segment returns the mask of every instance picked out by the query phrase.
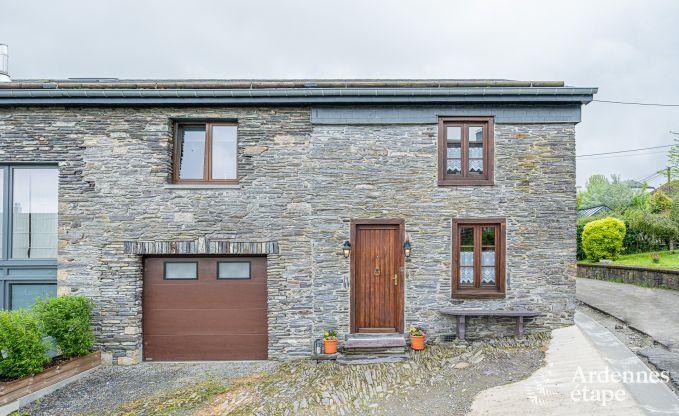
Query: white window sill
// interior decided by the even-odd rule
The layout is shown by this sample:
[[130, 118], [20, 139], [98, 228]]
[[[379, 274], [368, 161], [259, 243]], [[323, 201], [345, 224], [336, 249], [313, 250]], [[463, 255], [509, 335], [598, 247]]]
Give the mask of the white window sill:
[[164, 187], [165, 189], [180, 190], [217, 190], [238, 189], [242, 188], [240, 184], [165, 184]]

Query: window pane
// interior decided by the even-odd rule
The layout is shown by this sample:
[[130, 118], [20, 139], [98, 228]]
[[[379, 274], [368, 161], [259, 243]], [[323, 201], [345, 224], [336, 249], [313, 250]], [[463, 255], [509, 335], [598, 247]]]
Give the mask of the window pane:
[[474, 256], [473, 247], [463, 247], [461, 248], [460, 257], [460, 265], [463, 266], [473, 266], [474, 264]]
[[474, 228], [472, 227], [461, 227], [460, 232], [460, 245], [463, 246], [473, 246], [474, 244]]
[[462, 173], [461, 172], [461, 160], [459, 159], [452, 159], [447, 161], [447, 173], [450, 174], [454, 175]]
[[479, 126], [469, 126], [468, 131], [469, 135], [468, 140], [470, 143], [475, 143], [475, 144], [479, 143], [483, 144], [483, 127]]
[[237, 179], [237, 127], [228, 125], [218, 125], [212, 127], [212, 179]]
[[483, 160], [481, 159], [470, 159], [469, 162], [469, 174], [472, 175], [482, 175], [483, 173]]
[[218, 279], [246, 279], [250, 278], [250, 262], [218, 262]]
[[482, 250], [482, 257], [481, 261], [483, 266], [495, 266], [495, 252], [494, 248], [488, 248], [484, 247]]
[[495, 244], [495, 232], [496, 228], [494, 227], [483, 227], [482, 230], [482, 245], [485, 246], [494, 246]]
[[485, 285], [494, 285], [495, 283], [495, 267], [482, 267], [482, 270], [481, 283]]
[[[0, 168], [0, 237], [2, 236], [4, 231], [3, 228], [3, 222], [2, 218], [4, 218], [3, 214], [4, 208], [4, 170]], [[0, 238], [0, 253], [2, 253], [3, 245], [2, 247], [3, 238]], [[4, 255], [0, 254], [1, 259]]]
[[463, 285], [472, 285], [474, 280], [474, 268], [472, 267], [461, 267], [460, 270], [460, 284]]
[[37, 298], [53, 297], [56, 296], [56, 284], [18, 284], [14, 283], [10, 285], [10, 309], [30, 308], [34, 303]]
[[204, 179], [204, 173], [205, 139], [205, 129], [199, 127], [195, 128], [181, 128], [180, 153], [180, 164], [179, 179]]
[[164, 279], [197, 279], [197, 263], [193, 262], [165, 262], [165, 272]]
[[452, 143], [449, 142], [447, 145], [447, 158], [455, 158], [459, 159], [462, 157], [461, 154], [461, 144], [460, 142], [456, 142]]
[[448, 141], [448, 142], [457, 141], [461, 141], [462, 135], [462, 128], [459, 126], [450, 126], [446, 127], [446, 137]]
[[13, 169], [12, 233], [12, 258], [57, 258], [58, 204], [58, 169], [37, 169]]

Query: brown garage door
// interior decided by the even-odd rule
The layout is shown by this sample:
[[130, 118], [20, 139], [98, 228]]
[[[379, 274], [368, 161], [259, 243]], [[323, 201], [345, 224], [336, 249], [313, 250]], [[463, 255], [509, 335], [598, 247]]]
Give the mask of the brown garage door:
[[265, 257], [191, 258], [184, 257], [162, 258], [145, 258], [143, 304], [144, 359], [152, 361], [177, 360], [230, 360], [267, 359], [267, 290]]

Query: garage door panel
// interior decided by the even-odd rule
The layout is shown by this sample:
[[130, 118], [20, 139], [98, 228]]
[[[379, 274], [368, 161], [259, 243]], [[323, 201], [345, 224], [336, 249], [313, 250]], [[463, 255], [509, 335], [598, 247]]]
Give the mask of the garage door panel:
[[226, 335], [194, 335], [188, 336], [175, 335], [171, 336], [153, 335], [145, 337], [144, 354], [146, 359], [154, 361], [211, 360], [238, 360], [267, 359], [267, 336], [262, 334], [248, 335]]
[[[266, 257], [172, 257], [166, 258], [152, 257], [145, 259], [143, 303], [144, 358], [152, 361], [193, 360], [267, 359], [268, 343]], [[164, 278], [165, 262], [197, 262], [197, 279], [178, 279]], [[250, 278], [217, 279], [218, 262], [242, 262], [250, 262]], [[237, 267], [226, 273], [235, 273], [237, 277], [247, 276], [247, 269]], [[186, 272], [182, 270], [180, 276]], [[174, 271], [181, 270], [175, 267]]]
[[154, 322], [153, 326], [147, 329], [146, 334], [151, 335], [177, 335], [206, 333], [211, 334], [267, 334], [266, 320], [267, 310], [262, 308], [257, 309], [249, 308], [243, 309], [156, 309], [147, 311], [148, 319]]
[[176, 285], [155, 285], [145, 298], [145, 309], [170, 308], [193, 308], [200, 309], [223, 308], [246, 308], [255, 305], [266, 305], [267, 299], [266, 286], [262, 287], [238, 285], [229, 285], [227, 290], [219, 290], [223, 288], [214, 288], [196, 287], [195, 285], [183, 286], [181, 290], [181, 296], [178, 296]]

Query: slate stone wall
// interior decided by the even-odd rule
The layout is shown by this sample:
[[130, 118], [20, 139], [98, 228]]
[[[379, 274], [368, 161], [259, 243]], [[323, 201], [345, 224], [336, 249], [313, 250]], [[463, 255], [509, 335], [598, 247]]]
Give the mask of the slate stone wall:
[[[173, 252], [171, 247], [195, 247], [206, 252], [234, 253], [240, 250], [259, 250], [268, 256], [269, 304], [269, 349], [272, 359], [308, 356], [312, 340], [326, 328], [336, 328], [342, 337], [349, 329], [349, 261], [341, 255], [341, 243], [348, 238], [351, 218], [403, 218], [414, 249], [408, 262], [405, 298], [406, 325], [420, 323], [428, 327], [432, 337], [453, 332], [453, 320], [439, 315], [437, 309], [452, 304], [465, 307], [502, 308], [515, 306], [541, 310], [546, 314], [526, 327], [526, 332], [545, 331], [571, 322], [575, 303], [575, 130], [573, 124], [496, 124], [495, 187], [437, 187], [436, 182], [436, 125], [311, 125], [309, 107], [179, 108], [0, 108], [0, 159], [5, 162], [58, 162], [60, 170], [59, 265], [58, 277], [59, 293], [83, 293], [95, 299], [97, 341], [113, 364], [132, 364], [141, 360], [142, 336], [141, 330], [142, 256], [149, 249]], [[219, 118], [239, 120], [239, 187], [227, 189], [168, 189], [171, 168], [172, 118]], [[503, 300], [451, 300], [451, 219], [455, 217], [505, 217], [507, 221], [507, 298]], [[468, 337], [512, 334], [513, 320], [482, 320], [468, 323]]]
[[679, 290], [679, 270], [631, 266], [596, 264], [577, 264], [577, 276], [583, 278], [588, 278], [600, 280], [621, 282], [652, 287], [658, 287]]

